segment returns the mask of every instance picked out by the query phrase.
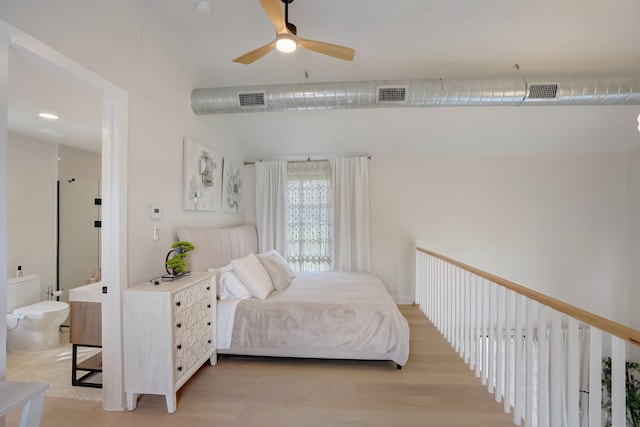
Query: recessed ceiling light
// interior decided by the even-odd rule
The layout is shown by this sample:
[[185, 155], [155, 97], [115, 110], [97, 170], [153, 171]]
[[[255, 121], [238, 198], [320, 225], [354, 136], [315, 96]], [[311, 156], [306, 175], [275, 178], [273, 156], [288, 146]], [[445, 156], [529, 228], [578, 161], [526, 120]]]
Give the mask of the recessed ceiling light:
[[57, 115], [50, 113], [39, 113], [39, 116], [46, 119], [53, 120], [57, 120], [59, 117]]

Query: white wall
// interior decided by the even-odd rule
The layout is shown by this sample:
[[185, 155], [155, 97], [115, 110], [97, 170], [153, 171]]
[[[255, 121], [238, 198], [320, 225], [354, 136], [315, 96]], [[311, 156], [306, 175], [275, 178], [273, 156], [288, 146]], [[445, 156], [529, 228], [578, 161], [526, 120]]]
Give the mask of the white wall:
[[56, 230], [56, 144], [16, 134], [9, 134], [8, 142], [7, 163], [7, 264], [9, 275], [14, 275], [18, 265], [22, 266], [23, 274], [40, 274], [43, 291], [42, 300], [47, 286], [55, 284], [56, 262], [55, 256], [56, 244], [55, 234]]
[[67, 181], [71, 179], [97, 181], [101, 180], [101, 154], [75, 148], [62, 144], [57, 147], [58, 162], [57, 173], [58, 180], [63, 181]]
[[[583, 308], [620, 322], [627, 322], [625, 175], [625, 158], [623, 154], [589, 154], [579, 155], [482, 156], [438, 156], [406, 157], [374, 156], [370, 163], [370, 184], [372, 269], [383, 279], [395, 300], [401, 303], [413, 303], [414, 240], [420, 240], [428, 248]], [[254, 197], [255, 188], [248, 191], [247, 197]], [[254, 218], [256, 214], [247, 212], [247, 218]]]
[[[182, 139], [189, 137], [215, 150], [219, 154], [243, 161], [241, 150], [233, 141], [223, 123], [206, 124], [190, 111], [189, 96], [194, 86], [191, 66], [184, 60], [179, 38], [146, 2], [141, 0], [85, 1], [64, 0], [53, 2], [45, 0], [26, 0], [18, 2], [0, 2], [0, 16], [13, 25], [35, 37], [129, 92], [128, 205], [128, 267], [129, 285], [134, 285], [162, 274], [165, 255], [176, 238], [175, 229], [182, 225], [230, 225], [244, 222], [244, 215], [215, 213], [187, 212], [182, 210]], [[162, 220], [149, 220], [149, 204], [160, 204], [163, 209]], [[159, 226], [160, 236], [158, 242], [153, 240], [153, 226]]]
[[371, 193], [372, 261], [375, 269], [389, 284], [396, 298], [404, 303], [412, 300], [413, 263], [411, 246], [414, 239], [420, 240], [428, 248], [583, 308], [626, 323], [625, 231], [624, 156], [617, 154], [596, 155], [514, 156], [471, 157], [375, 158], [370, 165]]
[[[627, 235], [628, 247], [628, 284], [629, 288], [628, 299], [629, 325], [636, 329], [640, 329], [640, 310], [637, 308], [640, 301], [640, 146], [626, 154], [627, 211], [628, 231]], [[640, 360], [640, 350], [637, 355], [636, 360]], [[640, 133], [638, 136], [640, 140]]]

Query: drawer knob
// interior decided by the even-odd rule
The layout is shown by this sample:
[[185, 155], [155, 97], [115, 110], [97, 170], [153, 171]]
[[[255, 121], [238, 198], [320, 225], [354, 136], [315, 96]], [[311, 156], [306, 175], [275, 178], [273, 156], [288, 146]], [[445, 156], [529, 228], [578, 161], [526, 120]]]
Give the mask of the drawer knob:
[[181, 323], [177, 323], [176, 326], [179, 328], [181, 328], [182, 324]]
[[210, 321], [206, 323], [208, 324], [206, 325], [211, 326], [211, 322]]
[[177, 344], [177, 348], [179, 351], [182, 347], [182, 346], [180, 343], [178, 346]]
[[177, 303], [176, 301], [176, 306], [180, 307], [181, 306], [181, 302], [179, 300]]
[[207, 308], [211, 308], [211, 304], [207, 304]]
[[210, 290], [211, 288], [212, 287], [208, 286], [207, 285], [206, 290]]
[[208, 340], [208, 343], [211, 344], [212, 342], [212, 340]]
[[181, 372], [183, 368], [181, 366], [176, 369], [180, 372]]

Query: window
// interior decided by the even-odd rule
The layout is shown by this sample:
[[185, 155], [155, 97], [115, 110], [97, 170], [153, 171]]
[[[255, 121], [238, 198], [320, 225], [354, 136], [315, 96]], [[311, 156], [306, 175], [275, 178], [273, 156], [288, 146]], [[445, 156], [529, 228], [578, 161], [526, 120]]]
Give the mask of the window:
[[288, 171], [287, 232], [287, 246], [288, 260], [294, 270], [299, 271], [327, 271], [332, 269], [332, 218], [331, 195], [331, 169], [329, 161], [307, 161], [305, 162], [289, 162], [287, 167]]

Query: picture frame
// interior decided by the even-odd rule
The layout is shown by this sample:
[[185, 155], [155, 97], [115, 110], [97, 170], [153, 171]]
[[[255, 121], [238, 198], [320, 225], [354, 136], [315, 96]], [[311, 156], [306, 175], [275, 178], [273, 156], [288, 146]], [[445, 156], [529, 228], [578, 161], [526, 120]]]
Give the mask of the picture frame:
[[242, 170], [239, 163], [229, 158], [224, 157], [223, 162], [222, 196], [221, 207], [221, 211], [229, 213], [241, 213], [243, 205], [243, 181]]
[[189, 138], [184, 138], [183, 143], [183, 209], [197, 211], [217, 211], [219, 196], [221, 176], [221, 159], [219, 155], [209, 148]]

